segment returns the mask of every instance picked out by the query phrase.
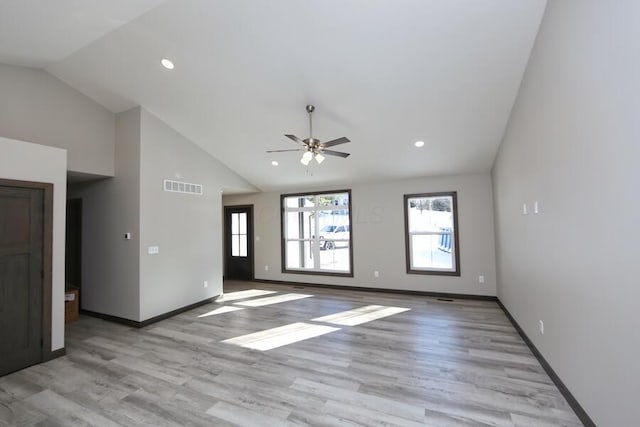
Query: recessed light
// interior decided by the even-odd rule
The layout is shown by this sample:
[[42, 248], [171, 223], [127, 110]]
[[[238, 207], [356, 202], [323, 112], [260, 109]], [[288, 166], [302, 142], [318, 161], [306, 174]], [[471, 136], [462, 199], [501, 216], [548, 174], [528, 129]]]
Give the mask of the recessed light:
[[170, 60], [166, 58], [162, 58], [161, 63], [165, 68], [170, 70], [174, 69], [174, 63]]
[[280, 164], [275, 160], [270, 163], [274, 166], [278, 166]]
[[423, 147], [425, 145], [424, 141], [419, 140], [414, 143], [415, 147]]

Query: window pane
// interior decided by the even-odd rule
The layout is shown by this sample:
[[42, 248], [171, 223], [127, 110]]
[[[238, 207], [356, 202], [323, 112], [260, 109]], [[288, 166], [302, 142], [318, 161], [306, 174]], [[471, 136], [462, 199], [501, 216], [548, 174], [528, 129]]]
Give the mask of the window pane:
[[247, 234], [247, 214], [245, 213], [239, 213], [239, 220], [238, 218], [239, 226], [239, 234]]
[[286, 266], [288, 268], [306, 268], [310, 269], [314, 267], [313, 261], [310, 242], [306, 241], [288, 241], [286, 244], [286, 255], [287, 259]]
[[247, 255], [247, 235], [239, 235], [239, 256], [242, 257], [246, 257]]
[[418, 269], [424, 268], [443, 269], [451, 270], [454, 268], [452, 248], [452, 238], [451, 234], [433, 235], [411, 235], [411, 267]]
[[436, 197], [408, 198], [408, 202], [409, 228], [409, 232], [441, 232], [443, 228], [453, 230], [453, 224], [452, 197], [446, 196], [444, 197]]
[[320, 252], [320, 269], [346, 272], [350, 270], [349, 246], [349, 242], [334, 242], [330, 246]]
[[234, 235], [231, 237], [232, 247], [232, 256], [236, 257], [239, 256], [239, 250], [240, 252], [239, 245], [239, 237], [238, 235]]
[[300, 212], [287, 212], [285, 219], [285, 225], [286, 229], [284, 231], [285, 237], [288, 239], [296, 239], [300, 238], [300, 221], [301, 217]]
[[238, 213], [232, 213], [231, 216], [232, 224], [231, 231], [232, 229], [232, 234], [239, 234], [239, 222]]
[[349, 220], [348, 210], [342, 211], [325, 211], [319, 211], [319, 226], [320, 236], [324, 236], [328, 234], [332, 234], [338, 232], [340, 227], [348, 226]]
[[318, 196], [318, 204], [320, 207], [329, 206], [341, 206], [348, 207], [349, 201], [348, 193], [339, 193], [335, 194], [323, 194]]
[[311, 207], [315, 207], [315, 196], [293, 196], [291, 197], [285, 197], [285, 208]]

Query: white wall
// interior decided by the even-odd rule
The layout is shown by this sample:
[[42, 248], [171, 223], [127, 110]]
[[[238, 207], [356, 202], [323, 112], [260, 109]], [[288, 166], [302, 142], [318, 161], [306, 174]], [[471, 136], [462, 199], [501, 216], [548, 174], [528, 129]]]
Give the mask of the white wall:
[[[640, 392], [640, 326], [638, 307], [640, 300], [640, 268], [638, 244], [640, 237], [639, 159], [640, 155], [640, 56], [638, 48], [640, 37], [640, 1], [605, 2], [598, 0], [550, 0], [494, 169], [499, 297], [596, 424], [603, 426], [629, 426], [639, 424], [640, 408], [637, 403]], [[522, 216], [522, 203], [532, 204], [536, 199], [540, 204], [540, 214]], [[545, 335], [538, 332], [538, 320], [545, 321]]]
[[0, 136], [68, 149], [68, 168], [72, 171], [111, 176], [114, 172], [114, 151], [115, 115], [106, 109], [45, 71], [22, 67], [0, 64]]
[[[214, 158], [150, 113], [143, 109], [141, 120], [141, 181], [140, 204], [141, 208], [140, 293], [140, 320], [144, 320], [222, 294], [221, 211], [221, 190], [227, 187], [240, 188], [256, 191], [253, 187]], [[202, 184], [204, 194], [200, 196], [163, 191], [163, 179]], [[159, 254], [149, 255], [147, 250], [148, 246], [159, 246]], [[208, 288], [203, 287], [204, 280], [208, 281]]]
[[[352, 198], [354, 277], [349, 278], [285, 273], [281, 272], [280, 248], [281, 244], [280, 193], [223, 196], [223, 205], [254, 204], [255, 235], [261, 238], [255, 242], [255, 277], [260, 279], [422, 291], [484, 295], [495, 295], [495, 275], [493, 213], [493, 201], [490, 174], [478, 175], [439, 177], [356, 185], [330, 189], [352, 188]], [[415, 275], [406, 273], [404, 226], [403, 195], [408, 194], [441, 191], [457, 191], [458, 195], [461, 277], [445, 276]], [[478, 275], [485, 275], [486, 282], [481, 286], [478, 282]], [[374, 278], [373, 270], [379, 270], [380, 278]], [[312, 189], [300, 189], [300, 191], [312, 191]], [[269, 272], [263, 268], [269, 265]]]
[[[140, 314], [140, 294], [139, 289], [140, 265], [140, 108], [136, 108], [118, 114], [116, 120], [115, 177], [73, 185], [69, 187], [69, 197], [82, 199], [82, 309], [138, 321]], [[127, 231], [132, 234], [132, 240], [125, 240], [124, 235]]]
[[52, 288], [51, 351], [57, 350], [64, 347], [64, 299], [65, 277], [65, 231], [67, 154], [65, 150], [0, 137], [0, 178], [6, 179], [52, 183], [54, 187], [53, 192], [53, 230], [52, 253]]

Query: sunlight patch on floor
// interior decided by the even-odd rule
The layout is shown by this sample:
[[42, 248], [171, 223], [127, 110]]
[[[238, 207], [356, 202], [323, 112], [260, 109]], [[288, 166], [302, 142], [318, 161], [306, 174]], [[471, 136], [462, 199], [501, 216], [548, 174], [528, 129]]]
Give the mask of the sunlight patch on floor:
[[316, 325], [299, 322], [291, 324], [241, 336], [222, 341], [222, 342], [262, 351], [265, 351], [308, 339], [340, 330], [339, 328], [321, 325]]
[[237, 292], [226, 293], [215, 300], [219, 303], [221, 302], [225, 302], [254, 297], [277, 293], [277, 291], [253, 289], [248, 290], [236, 291]]
[[312, 297], [314, 295], [291, 293], [286, 294], [269, 297], [262, 298], [239, 302], [234, 304], [248, 307], [258, 307], [290, 301]]
[[223, 306], [198, 316], [198, 318], [202, 318], [215, 315], [222, 314], [229, 312], [237, 311], [239, 310], [243, 310], [243, 308], [241, 307], [229, 306]]
[[376, 305], [371, 305], [355, 309], [346, 311], [312, 319], [312, 321], [328, 323], [346, 326], [354, 326], [393, 315], [410, 310], [409, 308], [397, 307], [391, 307]]

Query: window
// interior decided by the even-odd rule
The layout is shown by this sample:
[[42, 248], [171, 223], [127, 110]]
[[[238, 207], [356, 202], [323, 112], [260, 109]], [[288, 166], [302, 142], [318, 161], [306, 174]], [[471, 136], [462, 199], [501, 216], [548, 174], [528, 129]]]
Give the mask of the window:
[[241, 213], [231, 213], [231, 253], [232, 257], [247, 257], [247, 214], [243, 212]]
[[457, 210], [457, 196], [456, 192], [413, 194], [404, 196], [405, 229], [407, 273], [419, 274], [460, 275]]
[[349, 189], [329, 192], [300, 194], [286, 194], [281, 196], [282, 212], [282, 272], [336, 275], [353, 277], [352, 268], [351, 200], [351, 193]]

